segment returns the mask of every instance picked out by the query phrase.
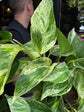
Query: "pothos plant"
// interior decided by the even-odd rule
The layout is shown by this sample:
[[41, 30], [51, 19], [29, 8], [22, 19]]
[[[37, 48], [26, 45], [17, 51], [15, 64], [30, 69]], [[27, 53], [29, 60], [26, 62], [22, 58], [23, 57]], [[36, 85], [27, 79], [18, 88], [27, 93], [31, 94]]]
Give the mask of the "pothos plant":
[[[5, 109], [3, 108], [7, 98], [7, 100], [11, 112], [65, 112], [69, 112], [73, 111], [78, 112], [83, 112], [84, 110], [84, 54], [83, 50], [84, 46], [84, 41], [81, 40], [77, 35], [74, 29], [71, 30], [68, 35], [67, 39], [63, 34], [56, 26], [53, 11], [53, 5], [52, 0], [42, 0], [42, 1], [37, 8], [34, 13], [31, 20], [31, 41], [30, 41], [23, 45], [15, 40], [13, 41], [11, 37], [12, 37], [11, 33], [10, 33], [6, 31], [0, 31], [0, 35], [2, 38], [2, 40], [0, 40], [0, 95], [4, 96], [3, 97], [0, 101], [1, 110]], [[68, 109], [65, 105], [65, 100], [64, 95], [66, 94], [70, 91], [73, 86], [76, 90], [78, 95], [79, 101], [79, 105], [78, 110], [70, 106], [71, 110]], [[14, 92], [14, 96], [11, 96], [3, 95], [5, 85], [13, 81], [12, 78], [18, 72], [19, 76], [16, 80], [15, 88]], [[30, 99], [21, 97], [22, 95], [26, 93], [30, 93], [35, 91], [38, 90], [40, 91], [36, 94]], [[28, 57], [24, 57], [19, 59], [15, 58], [20, 51], [28, 55]], [[55, 56], [54, 62], [52, 62], [51, 55]], [[10, 41], [12, 43], [5, 44], [5, 43]], [[54, 44], [57, 42], [58, 40], [58, 44]]]

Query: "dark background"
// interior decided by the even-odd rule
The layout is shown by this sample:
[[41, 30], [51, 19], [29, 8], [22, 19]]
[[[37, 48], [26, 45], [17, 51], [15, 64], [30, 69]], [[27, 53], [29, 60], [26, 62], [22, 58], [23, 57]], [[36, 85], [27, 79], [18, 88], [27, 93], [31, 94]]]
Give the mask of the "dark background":
[[[56, 22], [56, 26], [67, 36], [68, 33], [74, 26], [77, 30], [77, 17], [78, 11], [76, 7], [74, 8], [70, 8], [66, 2], [66, 0], [53, 0], [53, 4], [54, 14]], [[13, 18], [13, 14], [12, 10], [9, 9], [8, 0], [3, 0], [1, 1], [0, 2], [0, 30], [5, 30], [5, 27], [10, 23]], [[42, 0], [33, 0], [34, 5], [34, 9], [36, 9], [36, 8], [39, 4], [41, 1]]]

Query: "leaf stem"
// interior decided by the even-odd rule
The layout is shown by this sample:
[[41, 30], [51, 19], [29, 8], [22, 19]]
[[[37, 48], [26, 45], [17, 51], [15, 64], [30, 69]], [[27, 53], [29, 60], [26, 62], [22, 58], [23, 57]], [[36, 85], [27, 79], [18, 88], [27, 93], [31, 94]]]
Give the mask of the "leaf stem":
[[9, 81], [5, 84], [7, 84], [15, 81], [18, 79], [13, 79]]
[[14, 39], [12, 40], [21, 46], [23, 47], [25, 46], [18, 41]]

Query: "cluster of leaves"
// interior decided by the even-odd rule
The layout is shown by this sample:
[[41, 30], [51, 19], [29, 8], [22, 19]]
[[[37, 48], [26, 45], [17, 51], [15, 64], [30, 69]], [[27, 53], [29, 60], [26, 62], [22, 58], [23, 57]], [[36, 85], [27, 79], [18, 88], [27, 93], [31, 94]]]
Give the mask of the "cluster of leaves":
[[[83, 112], [84, 110], [84, 54], [83, 50], [84, 46], [84, 43], [77, 35], [73, 28], [69, 33], [68, 38], [65, 37], [61, 31], [57, 28], [56, 27], [53, 11], [53, 5], [52, 0], [42, 0], [42, 1], [37, 8], [34, 13], [31, 20], [31, 41], [30, 41], [23, 45], [20, 43], [16, 41], [12, 41], [10, 33], [6, 31], [2, 31], [1, 30], [0, 35], [2, 39], [0, 42], [0, 94], [1, 96], [4, 92], [4, 88], [6, 84], [13, 81], [12, 78], [15, 74], [16, 73], [20, 74], [18, 78], [17, 79], [14, 92], [14, 96], [10, 97], [6, 95], [6, 98], [8, 102], [11, 111], [14, 112], [62, 112], [69, 111], [65, 106], [64, 102], [63, 95], [68, 93], [71, 89], [74, 86], [78, 94], [78, 96], [80, 100], [80, 104], [78, 109], [78, 112]], [[35, 91], [38, 90], [40, 91], [36, 94], [30, 99], [26, 99], [22, 97], [21, 96], [26, 93], [30, 93]], [[27, 58], [23, 57], [25, 58], [16, 59], [17, 55], [20, 51], [27, 54], [29, 57]], [[50, 57], [50, 55], [54, 55], [56, 59], [54, 63], [52, 63], [52, 61]], [[10, 41], [11, 41], [12, 44], [5, 44], [3, 43]], [[55, 45], [57, 39], [59, 45]], [[64, 56], [64, 59], [61, 63], [60, 61]], [[48, 56], [46, 56], [46, 52], [48, 52]]]
[[84, 0], [66, 0], [70, 7], [76, 7], [81, 10], [82, 9], [84, 9]]

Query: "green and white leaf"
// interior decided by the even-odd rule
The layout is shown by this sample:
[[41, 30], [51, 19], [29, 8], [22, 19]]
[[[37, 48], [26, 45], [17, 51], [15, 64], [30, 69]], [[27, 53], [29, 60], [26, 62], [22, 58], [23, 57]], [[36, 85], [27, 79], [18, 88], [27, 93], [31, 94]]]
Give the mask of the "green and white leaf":
[[8, 102], [11, 112], [52, 112], [50, 108], [46, 105], [38, 101], [35, 101], [30, 99], [26, 99], [19, 97], [13, 102], [12, 103], [13, 97], [10, 97], [6, 96], [6, 97], [8, 101]]
[[58, 56], [59, 58], [60, 54], [60, 50], [59, 45], [54, 45], [50, 50], [50, 54], [56, 56]]
[[27, 102], [30, 106], [31, 112], [52, 112], [50, 107], [49, 107], [45, 104], [38, 101], [33, 100], [29, 99], [26, 99]]
[[83, 51], [84, 47], [84, 43], [78, 36], [74, 30], [73, 28], [69, 33], [68, 38], [70, 45], [72, 46], [75, 53], [79, 58], [84, 58], [84, 52]]
[[12, 103], [13, 97], [6, 96], [8, 102], [11, 112], [32, 112], [30, 111], [30, 107], [29, 104], [25, 101], [26, 100], [20, 97], [18, 98], [13, 102]]
[[79, 68], [83, 70], [84, 70], [84, 58], [76, 58], [78, 59], [73, 59], [67, 62], [70, 64], [71, 63], [73, 64], [72, 68], [74, 65], [75, 68]]
[[66, 81], [62, 83], [60, 83], [56, 84], [58, 83], [55, 84], [47, 82], [44, 83], [42, 95], [41, 101], [42, 100], [47, 97], [50, 96], [54, 97], [55, 96], [61, 96], [69, 92], [72, 87], [72, 85], [69, 80]]
[[20, 74], [22, 70], [23, 70], [25, 66], [27, 66], [30, 61], [31, 61], [33, 60], [29, 57], [21, 57], [19, 60], [19, 64], [18, 68], [16, 72], [16, 74]]
[[0, 47], [0, 96], [4, 91], [4, 87], [9, 76], [13, 62], [16, 56], [21, 49], [18, 45], [6, 44], [2, 45]]
[[41, 2], [35, 11], [33, 17], [32, 15], [31, 24], [31, 37], [33, 44], [34, 48], [36, 49], [39, 54], [42, 54], [46, 52], [53, 47], [56, 42], [56, 27], [53, 11], [53, 5], [52, 0], [42, 0]]
[[54, 65], [50, 66], [50, 59], [46, 58], [44, 58], [46, 59], [42, 58], [40, 59], [39, 59], [35, 61], [30, 62], [23, 70], [21, 74], [17, 80], [15, 89], [14, 96], [20, 96], [28, 92], [40, 83], [44, 78], [50, 74], [56, 65], [57, 64], [52, 64]]
[[78, 111], [79, 112], [84, 112], [84, 99], [81, 99], [79, 104]]
[[[64, 104], [62, 98], [62, 97], [57, 98], [59, 97], [54, 97], [52, 101], [53, 101], [51, 104], [51, 105], [52, 112], [65, 112], [64, 109]], [[48, 105], [49, 106], [50, 108], [50, 105]]]
[[66, 53], [66, 52], [61, 54], [59, 45], [57, 45], [53, 46], [50, 50], [50, 54], [56, 56], [60, 57], [60, 53], [62, 57], [65, 56], [63, 57], [69, 56], [73, 54], [72, 52], [68, 53]]
[[69, 70], [68, 67], [64, 61], [63, 63], [61, 63], [57, 66], [55, 68], [49, 76], [44, 79], [44, 81], [51, 82], [52, 83], [56, 83], [54, 84], [58, 83], [62, 83], [69, 79], [71, 75], [72, 71]]
[[73, 84], [77, 91], [80, 98], [81, 97], [83, 100], [84, 96], [84, 70], [79, 70], [81, 71], [77, 70], [74, 72], [74, 77]]
[[40, 55], [35, 49], [33, 46], [32, 41], [27, 42], [25, 45], [24, 43], [24, 48], [23, 52], [27, 54], [31, 59], [34, 59], [40, 56]]

